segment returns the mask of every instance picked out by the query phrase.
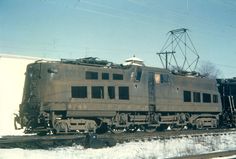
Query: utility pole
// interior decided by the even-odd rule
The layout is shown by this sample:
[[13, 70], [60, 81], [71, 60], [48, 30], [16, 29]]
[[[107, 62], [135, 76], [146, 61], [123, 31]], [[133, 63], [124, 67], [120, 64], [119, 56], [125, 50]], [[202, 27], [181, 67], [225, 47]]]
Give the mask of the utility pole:
[[160, 58], [163, 65], [164, 67], [164, 64], [162, 60], [161, 55], [165, 55], [165, 68], [168, 69], [168, 54], [172, 54], [172, 55], [177, 52], [171, 51], [167, 51], [165, 52], [159, 52], [155, 54], [159, 55]]

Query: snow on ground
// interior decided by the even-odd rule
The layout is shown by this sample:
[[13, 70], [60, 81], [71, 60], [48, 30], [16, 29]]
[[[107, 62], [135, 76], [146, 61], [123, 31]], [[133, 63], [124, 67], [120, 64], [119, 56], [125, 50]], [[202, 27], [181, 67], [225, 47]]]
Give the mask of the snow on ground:
[[66, 147], [57, 148], [49, 150], [34, 150], [12, 149], [0, 149], [0, 158], [9, 159], [16, 157], [20, 159], [22, 158], [29, 159], [33, 158], [36, 159], [56, 159], [60, 158], [71, 159], [95, 159], [93, 158], [100, 159], [151, 159], [168, 158], [180, 156], [199, 154], [216, 152], [221, 151], [232, 150], [236, 149], [236, 134], [217, 136], [211, 136], [191, 137], [186, 137], [174, 139], [162, 140], [158, 140], [141, 142], [133, 142], [121, 144], [117, 144], [115, 147], [98, 149], [85, 149], [81, 146], [75, 146], [64, 148]]

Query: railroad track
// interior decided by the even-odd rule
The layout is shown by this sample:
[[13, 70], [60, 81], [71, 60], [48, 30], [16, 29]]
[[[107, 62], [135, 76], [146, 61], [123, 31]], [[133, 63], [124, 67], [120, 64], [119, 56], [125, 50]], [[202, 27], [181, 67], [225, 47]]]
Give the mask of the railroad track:
[[4, 136], [1, 138], [0, 139], [0, 148], [14, 148], [33, 149], [45, 149], [57, 147], [62, 146], [71, 146], [73, 143], [78, 144], [84, 143], [85, 141], [84, 142], [85, 137], [80, 135], [69, 135], [59, 136], [61, 135], [55, 136], [56, 135], [50, 136], [52, 135], [46, 136], [38, 136], [34, 135], [30, 136], [24, 135], [26, 136]]
[[105, 138], [109, 138], [111, 137], [117, 141], [119, 143], [135, 141], [156, 140], [165, 140], [179, 138], [187, 138], [205, 136], [216, 136], [232, 134], [236, 134], [236, 129], [211, 129], [209, 130], [194, 130], [176, 131], [165, 131], [148, 133], [144, 132], [129, 133], [115, 134], [108, 133], [100, 135], [97, 136], [100, 137]]
[[236, 134], [236, 129], [214, 129], [210, 130], [199, 130], [177, 131], [167, 131], [147, 133], [145, 132], [125, 133], [117, 134], [107, 133], [98, 135], [94, 134], [85, 134], [63, 135], [59, 135], [37, 136], [36, 135], [30, 136], [5, 136], [0, 139], [0, 148], [13, 148], [36, 149], [46, 149], [53, 148], [61, 146], [71, 146], [74, 144], [81, 145], [88, 149], [88, 147], [95, 148], [108, 147], [114, 146], [118, 143], [121, 143], [135, 141], [143, 141], [160, 140], [164, 140], [180, 138], [187, 138], [203, 136], [216, 136], [225, 135]]

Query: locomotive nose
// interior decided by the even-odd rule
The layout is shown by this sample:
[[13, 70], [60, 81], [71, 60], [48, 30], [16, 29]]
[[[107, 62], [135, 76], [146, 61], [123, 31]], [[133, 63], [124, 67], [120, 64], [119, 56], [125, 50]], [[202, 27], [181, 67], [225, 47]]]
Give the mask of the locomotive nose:
[[20, 105], [20, 109], [19, 113], [20, 114], [15, 116], [15, 120], [14, 124], [16, 129], [20, 129], [17, 127], [17, 123], [21, 125], [21, 129], [23, 127], [35, 127], [35, 126], [37, 122], [37, 117], [39, 113], [40, 102], [40, 98], [39, 87], [41, 76], [41, 64], [35, 63], [32, 64], [29, 64], [27, 67], [25, 75], [25, 81], [23, 95], [22, 101]]

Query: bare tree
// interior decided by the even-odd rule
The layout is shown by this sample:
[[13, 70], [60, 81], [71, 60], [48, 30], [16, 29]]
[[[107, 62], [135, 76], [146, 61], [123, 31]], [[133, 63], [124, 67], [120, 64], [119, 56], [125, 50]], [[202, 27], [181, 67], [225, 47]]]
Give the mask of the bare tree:
[[200, 72], [200, 74], [206, 77], [211, 79], [215, 79], [219, 77], [220, 75], [221, 77], [221, 72], [214, 64], [209, 61], [205, 61], [207, 62], [202, 62], [202, 63], [198, 69], [198, 72]]

